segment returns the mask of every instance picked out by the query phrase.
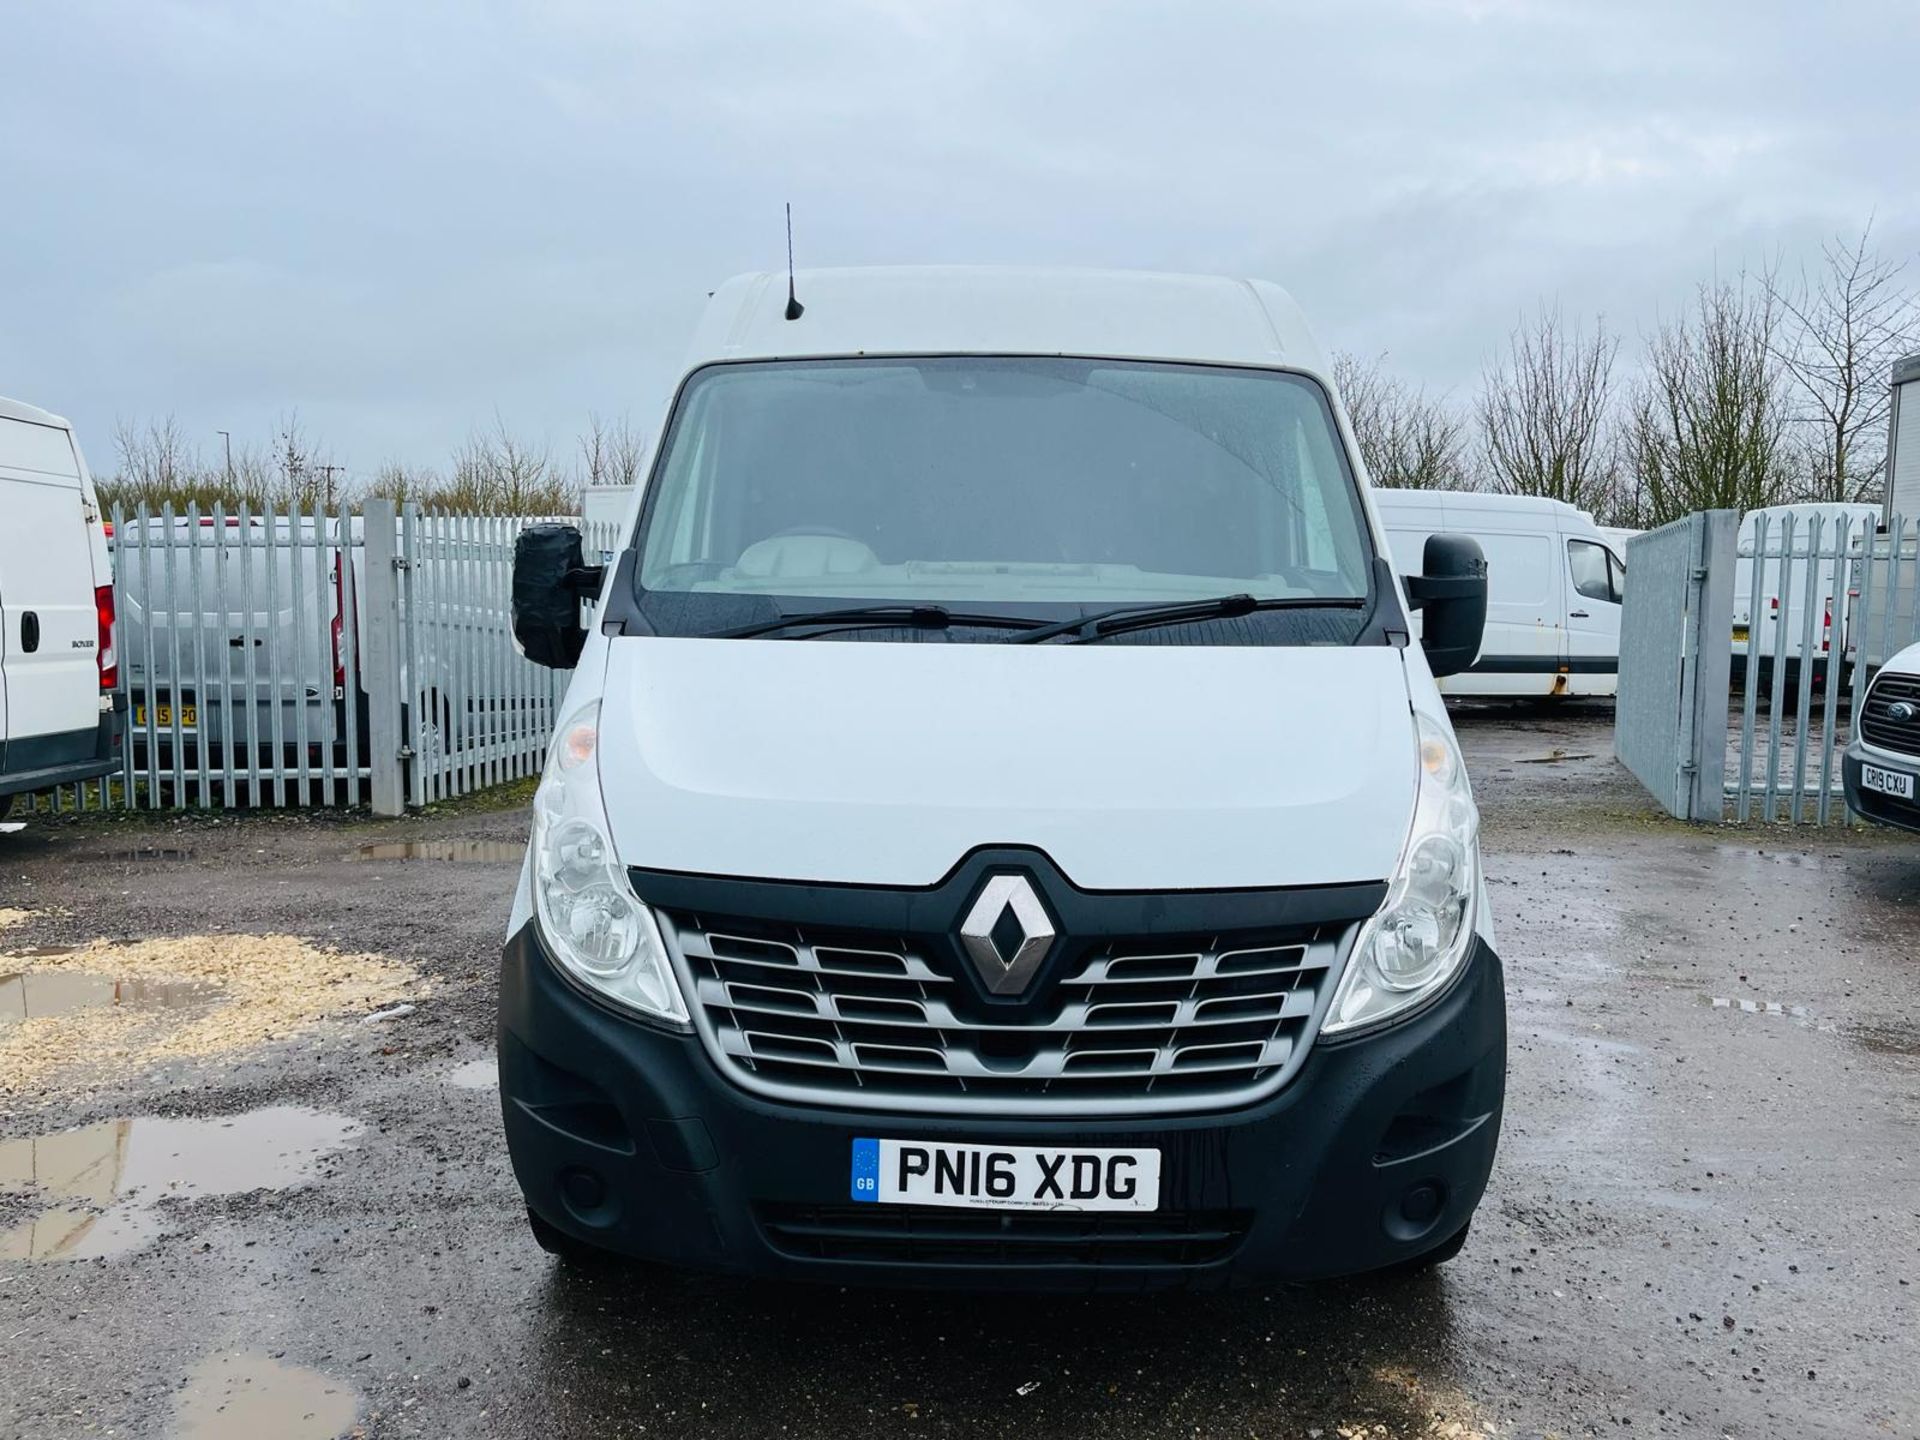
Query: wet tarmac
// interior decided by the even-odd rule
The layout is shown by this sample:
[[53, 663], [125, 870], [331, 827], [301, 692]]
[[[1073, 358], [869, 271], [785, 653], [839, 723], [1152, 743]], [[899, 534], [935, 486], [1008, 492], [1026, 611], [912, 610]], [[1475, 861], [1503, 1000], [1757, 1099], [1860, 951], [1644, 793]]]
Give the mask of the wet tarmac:
[[[1006, 1299], [803, 1290], [625, 1269], [582, 1275], [558, 1268], [529, 1240], [502, 1147], [491, 1053], [493, 968], [524, 834], [525, 811], [449, 812], [392, 826], [297, 820], [155, 821], [152, 846], [193, 849], [191, 888], [86, 863], [128, 849], [126, 824], [37, 825], [0, 841], [0, 903], [38, 912], [0, 939], [0, 951], [226, 928], [379, 952], [417, 965], [436, 985], [411, 1014], [294, 1039], [234, 1063], [130, 1070], [109, 1087], [0, 1096], [0, 1333], [8, 1344], [0, 1436], [602, 1436], [1261, 1436], [1908, 1436], [1920, 1434], [1920, 1232], [1912, 1170], [1920, 1096], [1920, 842], [1890, 833], [1682, 827], [1663, 819], [1612, 760], [1607, 711], [1467, 711], [1459, 726], [1485, 817], [1485, 860], [1509, 982], [1511, 1080], [1500, 1159], [1467, 1248], [1428, 1277], [1151, 1299]], [[351, 858], [365, 844], [492, 841], [502, 858], [449, 865]]]
[[373, 843], [361, 846], [352, 857], [360, 861], [428, 860], [458, 863], [511, 864], [517, 867], [526, 849], [524, 840], [415, 840]]

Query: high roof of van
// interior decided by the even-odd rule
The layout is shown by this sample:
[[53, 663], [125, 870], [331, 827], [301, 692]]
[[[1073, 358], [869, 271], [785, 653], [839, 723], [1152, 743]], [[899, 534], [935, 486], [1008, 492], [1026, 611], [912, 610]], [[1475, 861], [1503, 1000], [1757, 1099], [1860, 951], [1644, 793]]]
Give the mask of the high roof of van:
[[1033, 268], [901, 267], [803, 270], [794, 277], [801, 318], [786, 320], [787, 277], [783, 272], [735, 276], [713, 294], [695, 334], [687, 368], [730, 360], [893, 354], [1060, 355], [1294, 368], [1325, 375], [1326, 361], [1289, 294], [1265, 281], [1139, 272]]
[[69, 422], [63, 418], [21, 401], [0, 397], [0, 417], [70, 429]]
[[1508, 495], [1495, 492], [1397, 489], [1375, 487], [1372, 494], [1383, 512], [1401, 507], [1436, 506], [1450, 515], [1479, 514], [1532, 517], [1538, 520], [1557, 518], [1563, 525], [1573, 521], [1580, 528], [1597, 528], [1590, 513], [1562, 501], [1544, 497]]

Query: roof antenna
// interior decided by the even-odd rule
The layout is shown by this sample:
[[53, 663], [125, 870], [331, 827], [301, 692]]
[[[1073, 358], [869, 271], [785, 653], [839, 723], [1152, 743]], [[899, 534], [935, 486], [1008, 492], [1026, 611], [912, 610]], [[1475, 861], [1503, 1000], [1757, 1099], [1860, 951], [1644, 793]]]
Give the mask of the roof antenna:
[[787, 321], [797, 321], [804, 313], [804, 306], [798, 301], [795, 292], [794, 275], [791, 205], [789, 201], [786, 205], [786, 220], [789, 280], [789, 295], [784, 314]]

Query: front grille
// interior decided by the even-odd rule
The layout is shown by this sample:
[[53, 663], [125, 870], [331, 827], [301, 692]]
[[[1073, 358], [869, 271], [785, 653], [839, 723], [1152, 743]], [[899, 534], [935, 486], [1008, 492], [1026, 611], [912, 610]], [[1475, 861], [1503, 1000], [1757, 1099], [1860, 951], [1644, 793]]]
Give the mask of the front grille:
[[723, 1064], [750, 1087], [816, 1102], [843, 1096], [903, 1109], [931, 1099], [950, 1109], [1060, 1108], [1085, 1113], [1177, 1108], [1239, 1097], [1279, 1080], [1303, 1054], [1337, 954], [1333, 939], [1306, 934], [1212, 937], [1189, 942], [1101, 940], [1064, 955], [1060, 976], [1023, 1004], [986, 1004], [956, 972], [965, 961], [937, 946], [863, 933], [825, 935], [772, 926], [751, 929], [674, 913], [667, 918], [689, 974], [703, 1034]]
[[1861, 736], [1868, 743], [1893, 752], [1920, 757], [1920, 712], [1911, 720], [1896, 720], [1888, 714], [1889, 708], [1895, 702], [1904, 701], [1912, 703], [1920, 711], [1920, 678], [1882, 672], [1872, 683], [1862, 707], [1859, 723]]
[[774, 1249], [794, 1258], [925, 1265], [1106, 1266], [1197, 1265], [1228, 1259], [1243, 1241], [1249, 1219], [1246, 1211], [1199, 1211], [1147, 1215], [1052, 1212], [1021, 1214], [848, 1204], [836, 1206], [760, 1205], [756, 1212], [763, 1232]]

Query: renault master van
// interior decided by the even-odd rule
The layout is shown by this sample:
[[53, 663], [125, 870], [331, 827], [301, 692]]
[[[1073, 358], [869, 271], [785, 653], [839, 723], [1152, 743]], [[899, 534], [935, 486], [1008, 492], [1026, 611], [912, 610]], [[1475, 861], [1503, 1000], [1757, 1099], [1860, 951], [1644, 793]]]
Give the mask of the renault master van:
[[1490, 1174], [1505, 1087], [1505, 1006], [1468, 779], [1433, 677], [1472, 664], [1485, 615], [1486, 569], [1472, 541], [1443, 534], [1424, 546], [1422, 575], [1396, 576], [1327, 362], [1289, 297], [1268, 283], [1148, 275], [930, 269], [744, 276], [712, 296], [612, 564], [590, 564], [572, 527], [534, 526], [520, 537], [514, 582], [515, 635], [529, 657], [573, 670], [541, 783], [503, 958], [498, 1039], [505, 1135], [538, 1242], [576, 1260], [606, 1251], [711, 1270], [871, 1284], [1140, 1289], [1417, 1267], [1458, 1252]]
[[104, 532], [92, 481], [68, 421], [36, 407], [0, 397], [0, 813], [7, 797], [101, 777], [121, 767], [115, 636], [115, 602]]

